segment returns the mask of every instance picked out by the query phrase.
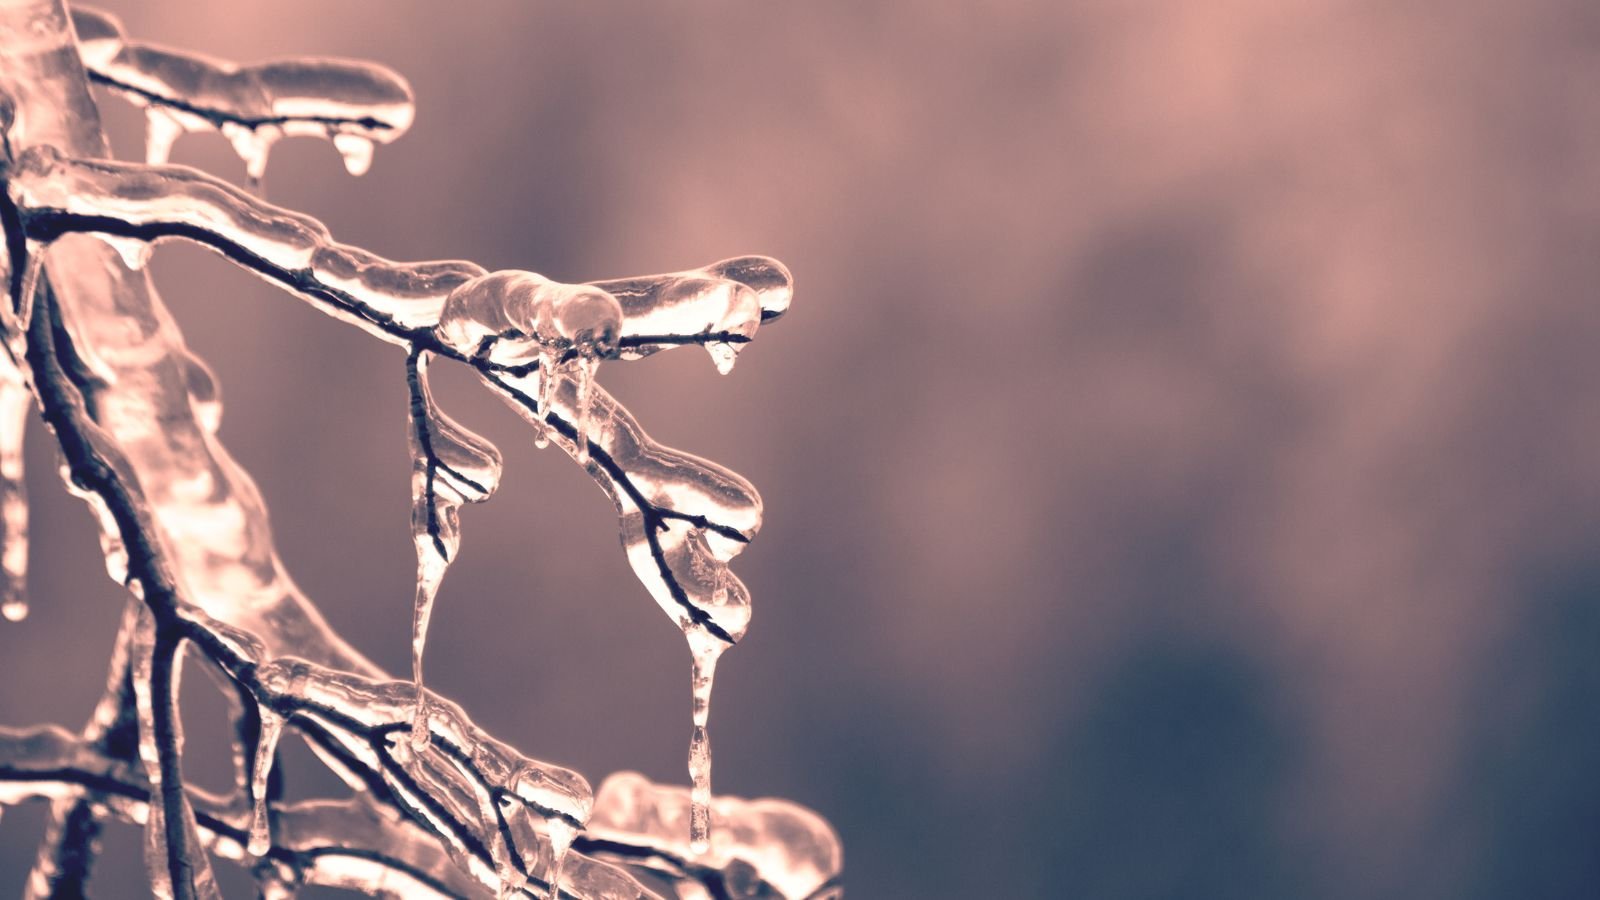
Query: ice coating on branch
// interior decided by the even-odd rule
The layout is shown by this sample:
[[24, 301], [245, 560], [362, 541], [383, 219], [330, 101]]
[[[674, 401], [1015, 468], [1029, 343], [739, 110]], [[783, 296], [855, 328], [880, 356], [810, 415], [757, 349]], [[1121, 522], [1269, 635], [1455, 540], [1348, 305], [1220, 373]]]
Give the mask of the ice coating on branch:
[[750, 256], [724, 260], [696, 270], [671, 274], [593, 282], [619, 299], [626, 319], [620, 341], [622, 359], [635, 359], [685, 343], [685, 336], [693, 336], [705, 347], [722, 375], [730, 372], [741, 348], [751, 340], [760, 324], [785, 313], [792, 298], [792, 276], [780, 262], [766, 257]]
[[[635, 772], [619, 772], [608, 777], [601, 785], [586, 835], [599, 840], [655, 851], [676, 867], [691, 865], [709, 866], [721, 871], [733, 897], [755, 895], [755, 881], [763, 881], [783, 897], [797, 900], [811, 896], [839, 874], [842, 868], [842, 849], [836, 834], [818, 814], [788, 801], [770, 798], [748, 799], [724, 796], [715, 798], [712, 803], [718, 824], [705, 853], [691, 853], [684, 836], [691, 806], [689, 791], [680, 786], [658, 785]], [[749, 887], [749, 893], [732, 893], [739, 882]]]
[[[749, 624], [749, 595], [743, 583], [727, 569], [727, 564], [759, 531], [762, 510], [759, 495], [745, 479], [719, 466], [654, 442], [625, 408], [603, 391], [595, 390], [590, 400], [589, 426], [585, 436], [595, 457], [589, 471], [614, 502], [619, 512], [621, 538], [631, 566], [659, 605], [685, 631], [702, 630], [727, 643], [737, 642]], [[564, 379], [553, 393], [550, 412], [541, 412], [535, 399], [540, 383], [535, 374], [483, 376], [523, 417], [533, 420], [552, 417], [562, 447], [575, 456], [576, 384]]]
[[[561, 364], [585, 357], [634, 359], [676, 346], [704, 345], [724, 369], [761, 324], [782, 315], [792, 299], [793, 281], [783, 264], [763, 256], [738, 257], [688, 272], [564, 286], [529, 272], [489, 272], [470, 262], [454, 260], [398, 263], [335, 241], [317, 220], [272, 206], [242, 190], [191, 168], [66, 159], [46, 148], [31, 148], [22, 155], [11, 182], [11, 194], [25, 211], [31, 238], [44, 241], [69, 230], [151, 241], [179, 236], [207, 244], [261, 274], [311, 299], [326, 311], [395, 343], [415, 343], [414, 329], [437, 329], [436, 340], [450, 351], [499, 366], [520, 367], [550, 355]], [[552, 315], [542, 330], [528, 328], [530, 318], [547, 308]]]
[[[749, 594], [726, 565], [760, 525], [760, 503], [752, 488], [730, 472], [651, 442], [629, 415], [594, 382], [600, 357], [634, 358], [674, 346], [700, 344], [725, 368], [760, 324], [784, 313], [793, 283], [780, 264], [757, 256], [726, 261], [693, 272], [576, 286], [558, 286], [530, 273], [495, 273], [506, 288], [521, 279], [558, 297], [582, 299], [593, 312], [588, 328], [557, 323], [551, 299], [532, 304], [552, 310], [549, 328], [541, 335], [538, 315], [526, 316], [522, 326], [491, 329], [484, 325], [511, 309], [506, 292], [463, 288], [488, 274], [469, 262], [394, 263], [357, 248], [337, 244], [316, 221], [280, 210], [192, 170], [66, 160], [45, 151], [28, 151], [9, 187], [32, 237], [43, 241], [81, 230], [146, 247], [159, 238], [182, 237], [202, 242], [336, 315], [385, 338], [469, 363], [586, 467], [617, 504], [630, 563], [658, 602], [687, 634], [694, 657], [695, 732], [691, 740], [691, 814], [707, 827], [684, 829], [693, 845], [721, 833], [708, 831], [710, 816], [693, 814], [694, 799], [708, 812], [710, 757], [705, 727], [716, 658], [749, 624]], [[389, 765], [399, 766], [410, 780], [390, 785], [400, 795], [441, 804], [451, 817], [485, 821], [484, 795], [463, 788], [467, 770], [432, 746], [407, 756], [405, 728], [388, 732], [387, 750], [353, 739], [344, 748], [353, 758], [399, 779]], [[465, 729], [459, 710], [426, 703], [416, 684], [357, 682], [348, 690], [356, 706], [383, 696], [412, 715], [423, 705], [431, 736]], [[490, 872], [481, 872], [482, 859], [453, 844], [452, 851], [487, 884], [505, 885], [509, 856], [499, 852]], [[186, 370], [197, 417], [214, 433], [215, 417], [201, 415], [209, 377]], [[517, 776], [510, 794], [535, 806], [542, 779]], [[544, 822], [549, 872], [559, 867], [559, 828]], [[382, 730], [405, 720], [403, 716], [364, 726]], [[546, 803], [536, 819], [560, 807]], [[579, 821], [559, 812], [553, 822]], [[480, 749], [469, 751], [477, 772]], [[441, 815], [419, 808], [421, 818]], [[341, 714], [360, 715], [343, 704]]]
[[614, 354], [623, 325], [622, 310], [616, 298], [594, 286], [557, 283], [531, 272], [508, 270], [485, 274], [454, 287], [442, 306], [435, 331], [440, 340], [467, 357], [480, 357], [502, 366], [520, 366], [548, 355], [559, 358], [568, 355], [598, 358]]
[[[409, 725], [417, 697], [413, 682], [377, 682], [291, 658], [278, 658], [259, 667], [261, 681], [276, 695], [303, 708], [298, 714], [318, 719], [321, 710], [330, 710], [365, 728], [389, 735], [385, 751], [364, 740], [351, 739], [345, 748], [358, 758], [371, 759], [378, 752], [420, 781], [436, 785], [438, 796], [448, 795], [459, 787], [459, 773], [441, 775], [438, 765], [455, 753], [468, 754], [475, 771], [540, 817], [560, 816], [579, 826], [587, 819], [593, 798], [587, 782], [576, 772], [530, 759], [478, 729], [456, 704], [433, 695], [428, 698], [428, 725], [433, 737], [424, 753], [409, 752]], [[394, 771], [381, 760], [374, 760], [376, 770]], [[413, 792], [416, 788], [397, 783], [396, 789]], [[465, 811], [476, 819], [476, 803]]]
[[435, 597], [444, 576], [460, 546], [459, 509], [463, 504], [487, 500], [497, 488], [502, 467], [501, 455], [492, 444], [454, 421], [437, 407], [428, 384], [427, 373], [431, 354], [415, 350], [408, 358], [409, 417], [408, 438], [412, 459], [412, 531], [418, 562], [413, 622], [412, 659], [417, 701], [411, 740], [414, 749], [424, 749], [428, 740], [426, 700], [423, 690], [423, 659], [426, 636]]
[[27, 212], [31, 233], [49, 240], [53, 228], [82, 231], [129, 240], [152, 240], [168, 235], [199, 240], [300, 293], [315, 296], [323, 310], [392, 342], [409, 343], [402, 331], [435, 327], [447, 297], [457, 286], [484, 274], [484, 269], [466, 261], [391, 262], [359, 248], [336, 243], [318, 220], [272, 206], [236, 187], [187, 167], [67, 159], [49, 148], [30, 148], [19, 160], [10, 182], [11, 195]]
[[0, 354], [0, 615], [13, 623], [24, 619], [29, 611], [26, 587], [29, 552], [29, 510], [24, 479], [23, 442], [27, 416], [32, 407], [32, 397], [23, 375], [8, 355]]
[[139, 617], [130, 639], [131, 678], [138, 721], [138, 754], [152, 791], [145, 831], [145, 858], [153, 895], [162, 898], [176, 897], [176, 890], [171, 873], [174, 854], [169, 848], [176, 830], [179, 843], [178, 857], [187, 860], [187, 876], [201, 899], [222, 900], [210, 867], [204, 856], [192, 859], [201, 846], [192, 809], [184, 794], [177, 810], [182, 819], [174, 829], [167, 821], [166, 803], [155, 798], [163, 789], [163, 742], [157, 737], [161, 728], [158, 708], [171, 706], [166, 724], [171, 751], [180, 756], [183, 742], [181, 725], [177, 718], [174, 698], [181, 678], [182, 653], [166, 656], [159, 664], [168, 667], [163, 687], [156, 683], [157, 654], [159, 649], [158, 625], [150, 609], [141, 603]]
[[518, 411], [538, 425], [552, 415], [564, 426], [562, 445], [585, 465], [594, 449], [600, 452], [588, 469], [617, 505], [623, 545], [635, 573], [687, 637], [692, 659], [693, 721], [688, 759], [695, 801], [690, 823], [690, 847], [701, 851], [709, 839], [712, 760], [708, 724], [715, 665], [722, 652], [745, 633], [750, 615], [749, 595], [743, 583], [728, 570], [728, 561], [752, 538], [760, 526], [761, 502], [753, 487], [736, 475], [702, 460], [662, 446], [651, 440], [628, 412], [608, 396], [588, 397], [584, 386], [567, 383], [536, 405], [530, 397], [542, 384], [529, 384], [530, 375], [489, 379]]
[[389, 68], [371, 63], [323, 58], [288, 59], [243, 66], [200, 54], [128, 41], [118, 19], [97, 10], [74, 8], [72, 15], [79, 37], [79, 56], [93, 79], [147, 110], [147, 163], [164, 163], [175, 140], [183, 133], [214, 129], [224, 135], [244, 162], [252, 182], [264, 176], [270, 147], [281, 137], [305, 135], [331, 138], [352, 175], [364, 174], [371, 164], [373, 143], [388, 143], [406, 132], [414, 117], [414, 99], [408, 83]]

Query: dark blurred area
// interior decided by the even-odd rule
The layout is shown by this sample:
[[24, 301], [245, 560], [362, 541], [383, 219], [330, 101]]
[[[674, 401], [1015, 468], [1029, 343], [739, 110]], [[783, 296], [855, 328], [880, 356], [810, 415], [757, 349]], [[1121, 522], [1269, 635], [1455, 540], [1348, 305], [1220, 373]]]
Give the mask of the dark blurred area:
[[[689, 349], [602, 369], [601, 379], [660, 441], [714, 459], [754, 481], [768, 506], [765, 530], [734, 567], [755, 595], [751, 635], [722, 661], [712, 718], [718, 793], [785, 796], [820, 811], [843, 836], [849, 897], [1586, 898], [1600, 896], [1600, 316], [1593, 294], [1600, 268], [1600, 6], [1577, 0], [1462, 2], [709, 3], [106, 2], [135, 36], [245, 61], [309, 53], [375, 59], [407, 75], [419, 98], [416, 126], [355, 180], [323, 141], [280, 142], [266, 178], [269, 199], [324, 220], [337, 238], [398, 260], [462, 258], [572, 281], [669, 271], [753, 251], [784, 259], [798, 279], [794, 309], [750, 346], [729, 378]], [[440, 401], [506, 453], [500, 496], [463, 514], [463, 553], [442, 588], [429, 640], [428, 682], [520, 750], [600, 778], [619, 768], [682, 782], [689, 724], [688, 657], [681, 637], [628, 572], [604, 495], [477, 384], [438, 366]], [[407, 671], [413, 569], [402, 355], [195, 247], [162, 247], [151, 265], [192, 346], [219, 372], [227, 404], [221, 437], [262, 486], [286, 564], [339, 630], [392, 673]], [[33, 616], [0, 629], [0, 722], [82, 724], [99, 692], [121, 599], [101, 569], [89, 516], [59, 489], [49, 439], [36, 430], [27, 454], [34, 499]], [[205, 678], [191, 677], [187, 766], [202, 785], [228, 780], [221, 701]], [[16, 890], [39, 836], [42, 808], [0, 822], [0, 894]], [[220, 137], [188, 135], [173, 158], [242, 181], [244, 169]], [[102, 894], [140, 883], [137, 833], [111, 835]], [[142, 153], [139, 114], [107, 98], [107, 123], [119, 156]], [[291, 795], [332, 786], [303, 752], [288, 773]], [[247, 878], [223, 865], [229, 895], [249, 895]]]

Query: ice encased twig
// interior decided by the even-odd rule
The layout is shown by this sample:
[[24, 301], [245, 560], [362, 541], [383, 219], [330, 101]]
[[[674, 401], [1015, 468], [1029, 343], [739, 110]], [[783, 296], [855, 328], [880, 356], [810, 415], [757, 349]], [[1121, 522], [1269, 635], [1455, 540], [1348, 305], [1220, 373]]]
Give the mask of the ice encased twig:
[[362, 175], [371, 164], [373, 144], [393, 141], [408, 129], [414, 117], [414, 99], [407, 81], [388, 68], [367, 62], [321, 58], [296, 58], [242, 66], [209, 56], [127, 40], [120, 22], [108, 13], [75, 6], [72, 16], [79, 38], [79, 54], [91, 77], [147, 111], [146, 162], [165, 163], [172, 145], [185, 131], [216, 130], [229, 140], [254, 182], [263, 177], [271, 147], [281, 136], [317, 136], [331, 139], [352, 175]]
[[[701, 807], [709, 789], [709, 752], [704, 730], [714, 658], [745, 631], [749, 616], [749, 594], [726, 565], [760, 525], [760, 503], [752, 487], [731, 472], [649, 441], [628, 412], [592, 383], [592, 363], [612, 342], [571, 340], [563, 352], [539, 331], [537, 315], [503, 328], [487, 326], [510, 309], [504, 302], [477, 297], [447, 316], [453, 298], [467, 300], [472, 284], [494, 284], [494, 276], [467, 262], [393, 263], [356, 248], [336, 244], [316, 220], [283, 211], [190, 169], [77, 161], [38, 149], [24, 156], [11, 189], [37, 239], [80, 230], [146, 243], [169, 236], [196, 240], [311, 299], [325, 310], [393, 342], [420, 346], [469, 364], [541, 428], [549, 427], [616, 501], [630, 562], [657, 601], [690, 637], [695, 663], [695, 737], [690, 756]], [[611, 298], [622, 313], [612, 355], [628, 360], [677, 345], [706, 346], [723, 369], [760, 324], [787, 310], [793, 283], [782, 265], [761, 257], [742, 257], [687, 273], [560, 287], [568, 296]], [[496, 273], [505, 282], [552, 284], [530, 273]], [[576, 362], [588, 364], [563, 378], [559, 370]], [[698, 845], [707, 837], [702, 826], [691, 836]]]

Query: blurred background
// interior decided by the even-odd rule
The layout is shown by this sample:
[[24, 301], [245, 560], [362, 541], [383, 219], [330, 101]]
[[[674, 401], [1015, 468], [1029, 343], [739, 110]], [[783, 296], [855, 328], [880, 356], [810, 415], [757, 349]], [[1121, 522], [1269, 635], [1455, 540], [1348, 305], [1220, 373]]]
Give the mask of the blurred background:
[[[244, 61], [311, 53], [377, 60], [408, 76], [419, 100], [415, 128], [352, 180], [328, 143], [289, 139], [273, 150], [267, 197], [325, 221], [338, 239], [398, 260], [461, 258], [573, 281], [677, 270], [752, 251], [782, 258], [797, 275], [797, 300], [722, 379], [698, 350], [605, 367], [600, 377], [658, 439], [738, 470], [763, 491], [768, 523], [735, 567], [755, 595], [750, 636], [722, 661], [712, 716], [718, 793], [786, 796], [826, 815], [845, 843], [849, 897], [1592, 897], [1600, 894], [1600, 320], [1592, 294], [1600, 269], [1600, 6], [1578, 0], [1432, 2], [728, 3], [106, 2], [134, 36]], [[564, 455], [535, 451], [525, 425], [474, 383], [437, 366], [442, 402], [506, 453], [501, 494], [463, 514], [464, 550], [442, 589], [429, 640], [429, 683], [510, 744], [598, 780], [619, 768], [683, 782], [690, 694], [684, 641], [626, 568], [609, 502]], [[163, 246], [153, 270], [192, 346], [219, 371], [227, 405], [221, 437], [262, 486], [286, 564], [341, 633], [392, 672], [407, 671], [412, 571], [402, 355], [198, 249]], [[0, 722], [82, 724], [99, 692], [121, 600], [100, 567], [89, 516], [59, 489], [50, 440], [36, 429], [27, 452], [35, 506], [32, 617], [0, 629]], [[221, 700], [203, 677], [185, 686], [191, 777], [220, 787], [229, 778]], [[18, 889], [44, 815], [29, 807], [0, 823], [0, 893]], [[104, 896], [138, 894], [138, 833], [123, 828], [109, 837]], [[220, 137], [188, 135], [173, 158], [242, 181], [244, 169]], [[141, 155], [140, 116], [114, 99], [103, 104], [118, 154]], [[302, 751], [290, 771], [290, 796], [334, 785]], [[229, 896], [249, 894], [247, 878], [221, 866]]]

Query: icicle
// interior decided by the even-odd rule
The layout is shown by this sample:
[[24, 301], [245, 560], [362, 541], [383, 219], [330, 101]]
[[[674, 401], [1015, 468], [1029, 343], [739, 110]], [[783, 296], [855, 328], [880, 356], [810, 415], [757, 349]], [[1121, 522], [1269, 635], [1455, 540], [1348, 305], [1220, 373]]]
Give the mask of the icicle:
[[548, 894], [549, 900], [557, 900], [561, 892], [561, 884], [564, 866], [572, 844], [579, 831], [564, 820], [552, 817], [546, 821], [546, 831], [551, 845], [552, 857], [549, 872], [549, 887]]
[[222, 126], [222, 134], [227, 138], [235, 153], [245, 165], [247, 177], [251, 184], [258, 185], [265, 174], [271, 148], [281, 134], [281, 130], [269, 125], [250, 126], [229, 123]]
[[349, 174], [353, 176], [363, 176], [370, 168], [374, 153], [374, 145], [370, 139], [354, 134], [342, 132], [334, 134], [332, 140], [341, 157]]
[[187, 130], [182, 122], [162, 108], [153, 106], [146, 109], [146, 129], [145, 160], [147, 165], [162, 165], [168, 162], [171, 150], [178, 138]]
[[708, 729], [709, 714], [716, 663], [728, 644], [698, 628], [688, 628], [686, 632], [692, 656], [692, 729], [688, 763], [691, 782], [690, 851], [697, 855], [705, 854], [710, 847], [712, 754]]
[[498, 451], [488, 441], [461, 426], [435, 407], [427, 380], [427, 367], [432, 355], [416, 351], [408, 360], [408, 384], [411, 398], [408, 437], [413, 462], [412, 485], [412, 534], [418, 562], [411, 645], [414, 695], [409, 747], [420, 752], [429, 744], [428, 699], [423, 683], [423, 665], [426, 637], [437, 592], [460, 544], [459, 509], [463, 504], [486, 500], [497, 488], [502, 463]]
[[423, 663], [426, 639], [435, 598], [447, 565], [431, 547], [418, 549], [419, 560], [414, 609], [411, 651], [415, 692], [415, 703], [409, 740], [410, 747], [419, 752], [426, 749], [430, 740], [427, 710], [427, 699], [423, 684]]
[[258, 857], [263, 856], [271, 849], [270, 822], [267, 801], [267, 785], [277, 748], [285, 723], [284, 717], [266, 705], [261, 703], [258, 707], [260, 729], [251, 774], [250, 795], [254, 804], [247, 847], [248, 854]]

